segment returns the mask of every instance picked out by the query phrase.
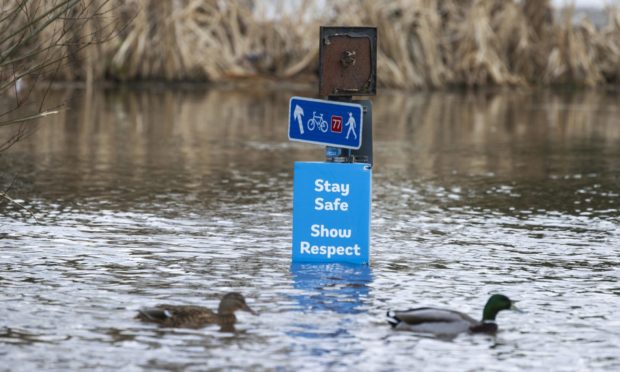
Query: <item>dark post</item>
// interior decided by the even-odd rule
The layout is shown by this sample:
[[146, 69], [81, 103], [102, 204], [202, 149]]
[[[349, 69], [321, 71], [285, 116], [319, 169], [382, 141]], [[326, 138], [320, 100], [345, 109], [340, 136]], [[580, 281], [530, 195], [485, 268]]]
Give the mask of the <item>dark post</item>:
[[321, 26], [320, 31], [319, 91], [320, 96], [327, 96], [329, 100], [352, 102], [362, 104], [364, 111], [362, 133], [362, 143], [360, 149], [354, 150], [330, 146], [326, 147], [326, 155], [327, 161], [336, 162], [355, 162], [372, 164], [373, 160], [372, 151], [372, 105], [370, 100], [353, 101], [353, 96], [372, 96], [376, 94], [376, 69], [377, 31], [375, 27], [331, 27]]

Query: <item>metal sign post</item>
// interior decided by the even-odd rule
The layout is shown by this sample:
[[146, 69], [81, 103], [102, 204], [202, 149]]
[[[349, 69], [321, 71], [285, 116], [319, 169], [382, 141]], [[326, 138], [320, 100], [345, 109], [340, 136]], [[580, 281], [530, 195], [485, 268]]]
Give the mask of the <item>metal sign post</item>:
[[371, 192], [372, 168], [372, 105], [370, 100], [353, 100], [353, 96], [370, 96], [376, 94], [376, 53], [377, 33], [375, 27], [320, 27], [320, 43], [319, 94], [329, 100], [292, 97], [289, 104], [289, 140], [326, 145], [326, 162], [295, 162], [293, 205], [293, 239], [292, 256], [293, 262], [328, 263], [336, 262], [343, 263], [369, 264], [370, 246]]
[[364, 114], [363, 120], [366, 124], [362, 135], [362, 144], [361, 148], [351, 151], [341, 147], [327, 147], [325, 152], [327, 161], [338, 162], [359, 162], [373, 164], [372, 147], [372, 107], [371, 100], [353, 101], [353, 96], [371, 96], [376, 95], [376, 66], [377, 44], [377, 31], [375, 27], [328, 27], [322, 26], [320, 30], [319, 96], [327, 96], [329, 100], [354, 102], [362, 105]]

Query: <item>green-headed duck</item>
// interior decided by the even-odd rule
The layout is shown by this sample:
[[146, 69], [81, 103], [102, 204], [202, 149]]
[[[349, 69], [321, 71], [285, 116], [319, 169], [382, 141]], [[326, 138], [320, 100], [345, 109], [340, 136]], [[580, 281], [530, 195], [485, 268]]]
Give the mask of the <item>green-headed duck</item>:
[[506, 296], [499, 294], [494, 294], [488, 300], [483, 311], [483, 315], [481, 320], [477, 320], [465, 314], [452, 310], [427, 307], [411, 309], [403, 311], [387, 311], [387, 321], [391, 324], [394, 329], [403, 330], [441, 335], [455, 336], [460, 333], [481, 333], [494, 334], [498, 329], [496, 318], [497, 314], [503, 310], [516, 310], [514, 303]]

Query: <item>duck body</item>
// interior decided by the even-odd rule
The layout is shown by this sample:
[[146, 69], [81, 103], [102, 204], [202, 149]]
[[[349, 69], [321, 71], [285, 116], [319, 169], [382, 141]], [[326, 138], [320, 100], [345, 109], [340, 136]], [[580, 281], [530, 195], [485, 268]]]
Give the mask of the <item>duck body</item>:
[[198, 306], [184, 305], [175, 305], [161, 304], [151, 308], [145, 308], [138, 310], [137, 318], [143, 321], [156, 323], [166, 327], [175, 327], [200, 328], [208, 324], [233, 323], [237, 320], [234, 314], [219, 315], [210, 309]]
[[218, 324], [224, 327], [232, 326], [236, 321], [235, 311], [240, 310], [256, 314], [245, 302], [245, 300], [241, 294], [235, 292], [227, 294], [222, 298], [217, 313], [205, 307], [190, 305], [175, 305], [163, 304], [148, 308], [139, 309], [136, 318], [146, 322], [156, 323], [165, 327], [200, 328], [210, 324]]
[[494, 332], [493, 327], [497, 330], [497, 325], [493, 322], [482, 323], [465, 314], [452, 310], [427, 307], [400, 311], [392, 311], [388, 312], [388, 321], [395, 329], [402, 330], [407, 330], [416, 332], [442, 334], [448, 335], [468, 332], [475, 333], [482, 331], [484, 329], [489, 328], [488, 333]]
[[394, 329], [441, 335], [455, 336], [461, 333], [483, 333], [492, 334], [498, 331], [498, 327], [495, 321], [498, 312], [502, 310], [514, 309], [514, 304], [508, 297], [501, 295], [493, 295], [488, 300], [483, 311], [483, 315], [482, 320], [476, 320], [468, 315], [454, 310], [429, 307], [416, 308], [402, 311], [388, 311], [387, 316], [387, 321]]

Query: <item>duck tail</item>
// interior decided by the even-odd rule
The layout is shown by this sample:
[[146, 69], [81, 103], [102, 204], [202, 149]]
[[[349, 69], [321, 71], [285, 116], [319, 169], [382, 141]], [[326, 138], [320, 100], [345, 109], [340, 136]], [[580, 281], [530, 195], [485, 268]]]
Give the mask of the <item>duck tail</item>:
[[396, 315], [394, 311], [390, 310], [388, 310], [386, 314], [387, 321], [394, 329], [401, 321]]
[[138, 315], [135, 317], [146, 321], [163, 321], [166, 319], [171, 317], [172, 315], [170, 311], [164, 309], [150, 308], [143, 308], [138, 310]]

